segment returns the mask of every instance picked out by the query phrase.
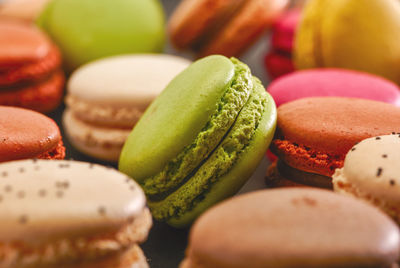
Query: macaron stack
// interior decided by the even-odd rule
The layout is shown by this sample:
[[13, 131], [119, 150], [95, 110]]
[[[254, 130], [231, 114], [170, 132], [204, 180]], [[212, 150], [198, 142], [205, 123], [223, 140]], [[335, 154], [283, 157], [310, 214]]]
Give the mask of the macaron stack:
[[0, 20], [0, 105], [7, 105], [24, 107], [42, 112], [48, 112], [53, 110], [60, 104], [63, 92], [64, 78], [63, 72], [60, 70], [61, 62], [61, 57], [58, 49], [43, 32], [34, 26], [27, 25], [16, 21]]

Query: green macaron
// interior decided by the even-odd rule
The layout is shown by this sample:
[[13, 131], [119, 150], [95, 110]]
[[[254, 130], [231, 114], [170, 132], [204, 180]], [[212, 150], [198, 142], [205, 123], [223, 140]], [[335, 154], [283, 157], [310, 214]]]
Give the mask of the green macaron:
[[57, 44], [63, 53], [65, 63], [70, 71], [85, 63], [103, 57], [121, 54], [136, 53], [154, 53], [162, 51], [165, 43], [165, 25], [164, 12], [161, 4], [159, 0], [52, 0], [44, 10], [38, 19], [37, 23], [44, 29]]
[[180, 227], [188, 225], [199, 215], [210, 206], [236, 193], [252, 174], [262, 158], [274, 134], [276, 122], [276, 108], [272, 97], [267, 93], [259, 80], [251, 75], [250, 69], [237, 59], [220, 56], [210, 56], [197, 61], [177, 76], [148, 108], [131, 133], [125, 144], [120, 157], [119, 169], [133, 178], [141, 185], [147, 195], [148, 203], [154, 217], [158, 220], [165, 221], [173, 226]]

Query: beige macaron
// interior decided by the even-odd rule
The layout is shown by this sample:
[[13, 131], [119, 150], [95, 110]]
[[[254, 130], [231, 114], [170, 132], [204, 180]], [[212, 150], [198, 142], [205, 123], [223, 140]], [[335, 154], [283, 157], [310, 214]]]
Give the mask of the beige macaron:
[[391, 267], [399, 257], [400, 234], [397, 225], [386, 215], [376, 208], [356, 199], [336, 194], [330, 191], [310, 188], [286, 188], [284, 189], [263, 190], [235, 197], [212, 208], [201, 216], [195, 223], [191, 230], [188, 247], [185, 260], [181, 264], [180, 268], [203, 268], [207, 267], [220, 268], [224, 267], [234, 268], [238, 267], [261, 268], [270, 267], [283, 268], [304, 268]]
[[85, 65], [77, 70], [72, 74], [67, 86], [67, 95], [66, 100], [67, 108], [63, 117], [63, 122], [69, 141], [79, 150], [93, 157], [114, 162], [118, 161], [119, 155], [123, 145], [131, 130], [148, 106], [161, 92], [174, 77], [189, 65], [190, 61], [180, 57], [170, 55], [152, 54], [138, 55], [117, 56], [103, 59]]
[[34, 22], [34, 21], [50, 0], [4, 0], [0, 2], [0, 18], [13, 19], [21, 20], [29, 22]]
[[138, 267], [148, 267], [146, 260], [138, 244], [146, 239], [152, 223], [151, 215], [145, 204], [145, 197], [140, 187], [131, 179], [113, 169], [94, 164], [74, 161], [36, 160], [24, 160], [0, 164], [0, 267], [4, 268], [49, 267], [78, 267], [82, 268], [97, 267], [130, 268], [134, 263]]
[[391, 135], [385, 135], [366, 139], [353, 147], [346, 156], [343, 169], [336, 169], [333, 178], [334, 190], [340, 193], [348, 194], [368, 201], [376, 205], [395, 219], [400, 224], [400, 133], [394, 133]]

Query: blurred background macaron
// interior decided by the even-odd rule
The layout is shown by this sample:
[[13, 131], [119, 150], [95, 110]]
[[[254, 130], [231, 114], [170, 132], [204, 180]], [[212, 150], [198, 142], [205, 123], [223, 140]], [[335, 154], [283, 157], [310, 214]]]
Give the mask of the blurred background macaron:
[[5, 268], [18, 267], [40, 267], [87, 268], [91, 267], [106, 268], [129, 268], [133, 267], [149, 268], [146, 259], [138, 244], [146, 240], [152, 221], [143, 192], [133, 180], [113, 169], [89, 163], [70, 161], [23, 160], [0, 164], [0, 178], [1, 199], [0, 216], [0, 253], [2, 257], [0, 261], [0, 266]]
[[400, 224], [400, 212], [399, 208], [400, 202], [399, 192], [400, 178], [400, 132], [386, 135], [369, 138], [362, 141], [351, 149], [346, 156], [343, 168], [336, 170], [333, 176], [334, 191], [365, 200], [379, 207], [393, 218]]
[[367, 99], [384, 102], [398, 106], [400, 106], [400, 88], [395, 83], [381, 77], [367, 73], [342, 69], [337, 69], [322, 68], [318, 69], [314, 69], [299, 71], [281, 77], [272, 82], [266, 89], [271, 95], [276, 103], [277, 107], [281, 105], [298, 99], [310, 97], [326, 97], [330, 96], [358, 98]]
[[117, 162], [123, 145], [129, 134], [148, 106], [162, 91], [175, 76], [189, 66], [190, 61], [177, 56], [156, 54], [131, 54], [111, 57], [92, 62], [81, 67], [72, 74], [68, 83], [66, 102], [67, 107], [63, 116], [63, 123], [68, 139], [79, 151], [99, 159]]
[[58, 44], [64, 56], [67, 69], [72, 70], [85, 63], [104, 57], [122, 54], [133, 53], [149, 53], [162, 52], [165, 40], [164, 25], [164, 14], [161, 3], [157, 0], [53, 0], [42, 13], [38, 20], [38, 24], [49, 34], [56, 44]]
[[224, 267], [239, 268], [245, 267], [260, 268], [268, 267], [281, 268], [316, 268], [325, 267], [329, 268], [380, 267], [394, 267], [399, 257], [399, 249], [400, 236], [398, 227], [390, 218], [376, 208], [358, 200], [333, 193], [327, 190], [310, 189], [280, 189], [259, 191], [235, 197], [211, 208], [197, 220], [190, 231], [189, 242], [185, 260], [181, 263], [180, 268], [204, 268], [209, 267], [220, 268]]
[[254, 0], [250, 1], [220, 0], [200, 0], [196, 1], [182, 0], [170, 18], [168, 25], [168, 31], [171, 42], [178, 50], [189, 49], [194, 51], [197, 56], [201, 57], [214, 54], [221, 54], [228, 57], [240, 55], [247, 48], [258, 39], [261, 35], [274, 21], [285, 8], [288, 4], [290, 0]]
[[274, 79], [283, 75], [293, 72], [295, 69], [293, 61], [293, 53], [294, 40], [296, 32], [297, 27], [299, 23], [302, 10], [296, 8], [285, 12], [277, 19], [273, 26], [271, 34], [270, 49], [266, 56], [264, 60], [266, 69], [270, 79]]
[[382, 76], [399, 84], [400, 80], [400, 2], [396, 0], [340, 0], [334, 1], [308, 0], [296, 37], [295, 46], [295, 64], [298, 69], [304, 69], [322, 67], [331, 67], [351, 69], [368, 72]]
[[37, 112], [25, 109], [13, 107], [0, 106], [0, 162], [22, 159], [34, 158], [43, 159], [63, 159], [65, 156], [65, 150], [59, 128], [55, 122], [50, 118]]
[[174, 227], [184, 227], [192, 223], [197, 216], [216, 203], [236, 193], [250, 177], [262, 159], [274, 134], [276, 121], [276, 110], [274, 102], [259, 80], [253, 77], [248, 66], [234, 58], [229, 59], [220, 55], [213, 55], [196, 61], [172, 80], [167, 87], [148, 108], [129, 136], [123, 148], [119, 163], [119, 169], [134, 179], [142, 186], [147, 197], [149, 206], [155, 219], [166, 222]]
[[61, 64], [61, 57], [58, 49], [43, 32], [33, 25], [30, 25], [17, 21], [6, 20], [0, 19], [0, 105], [6, 105], [23, 107], [43, 112], [49, 112], [55, 109], [60, 103], [63, 95], [64, 79], [64, 73], [60, 70]]
[[338, 97], [316, 97], [300, 99], [281, 105], [278, 110], [277, 133], [270, 149], [280, 158], [270, 166], [267, 172], [267, 183], [268, 187], [287, 186], [312, 186], [332, 189], [332, 176], [336, 168], [341, 168], [347, 153], [356, 143], [367, 138], [396, 132], [400, 132], [400, 107], [381, 102], [362, 99]]
[[50, 0], [4, 0], [0, 2], [0, 18], [12, 19], [24, 21], [28, 23], [33, 23]]

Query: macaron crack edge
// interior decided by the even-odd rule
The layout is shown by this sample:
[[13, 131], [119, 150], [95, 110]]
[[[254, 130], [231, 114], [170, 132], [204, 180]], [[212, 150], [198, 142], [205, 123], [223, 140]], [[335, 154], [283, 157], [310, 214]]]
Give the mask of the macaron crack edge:
[[156, 195], [164, 195], [177, 189], [184, 182], [186, 177], [194, 171], [201, 163], [206, 158], [207, 158], [218, 145], [234, 123], [238, 115], [245, 104], [249, 100], [250, 93], [253, 88], [253, 83], [250, 70], [247, 65], [234, 58], [230, 58], [235, 67], [235, 76], [223, 95], [215, 111], [196, 138], [193, 143], [185, 147], [182, 152], [168, 163], [162, 171], [150, 178], [146, 179], [142, 187], [147, 196], [154, 199]]
[[167, 220], [173, 217], [180, 217], [186, 212], [192, 209], [197, 203], [202, 201], [205, 195], [210, 189], [215, 181], [230, 170], [238, 160], [241, 154], [249, 144], [256, 130], [268, 103], [264, 88], [258, 80], [254, 79], [255, 87], [250, 98], [243, 108], [234, 124], [226, 137], [205, 162], [189, 180], [173, 193], [163, 200], [156, 202], [149, 200], [148, 204], [152, 211], [153, 217], [159, 220]]

